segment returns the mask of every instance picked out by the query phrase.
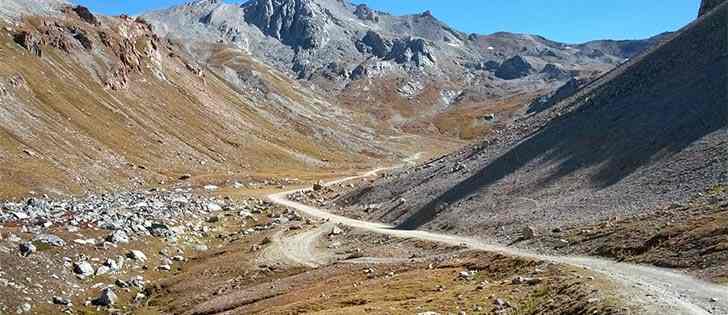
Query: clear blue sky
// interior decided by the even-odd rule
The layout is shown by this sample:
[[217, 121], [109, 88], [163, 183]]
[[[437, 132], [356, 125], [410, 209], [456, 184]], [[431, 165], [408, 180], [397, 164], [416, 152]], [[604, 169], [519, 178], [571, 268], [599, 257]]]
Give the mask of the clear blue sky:
[[[686, 24], [696, 17], [700, 0], [609, 0], [605, 1], [583, 0], [354, 0], [355, 3], [367, 3], [370, 7], [398, 15], [417, 13], [430, 9], [436, 17], [459, 30], [469, 33], [487, 34], [500, 31], [537, 34], [560, 42], [574, 43], [597, 39], [632, 39], [649, 37], [665, 31], [674, 31]], [[163, 8], [186, 1], [179, 0], [72, 0], [89, 7], [94, 11], [114, 15], [123, 13], [137, 14], [146, 10]]]

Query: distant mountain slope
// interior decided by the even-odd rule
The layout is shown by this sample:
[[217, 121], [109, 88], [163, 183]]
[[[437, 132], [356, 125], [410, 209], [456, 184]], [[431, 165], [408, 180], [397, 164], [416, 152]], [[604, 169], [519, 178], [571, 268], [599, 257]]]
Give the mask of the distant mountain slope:
[[[534, 97], [554, 90], [574, 77], [596, 77], [658, 42], [663, 37], [634, 41], [599, 41], [572, 45], [551, 41], [539, 36], [501, 32], [489, 35], [467, 34], [458, 31], [441, 22], [429, 12], [403, 16], [395, 16], [346, 1], [330, 0], [252, 0], [239, 5], [215, 0], [199, 0], [168, 9], [147, 13], [142, 16], [154, 25], [155, 30], [164, 36], [180, 39], [190, 48], [201, 42], [219, 42], [246, 50], [253, 58], [290, 74], [315, 90], [322, 90], [335, 101], [376, 117], [389, 126], [403, 129], [463, 135], [463, 125], [474, 131], [481, 123], [478, 117], [458, 116], [463, 122], [456, 128], [434, 123], [442, 113], [458, 113], [462, 107], [478, 107], [480, 111], [499, 110], [493, 105], [511, 99], [519, 99], [525, 105], [524, 95]], [[202, 63], [206, 57], [203, 52], [199, 57]], [[512, 113], [506, 112], [502, 116], [507, 117]]]
[[506, 240], [518, 237], [520, 228], [529, 225], [545, 231], [561, 226], [635, 215], [649, 207], [671, 205], [716, 184], [728, 182], [728, 36], [728, 4], [723, 4], [683, 29], [664, 43], [609, 73], [553, 107], [525, 118], [509, 130], [489, 138], [481, 144], [378, 182], [375, 186], [358, 191], [341, 199], [361, 205], [382, 204], [379, 211], [370, 214], [370, 218], [399, 223], [401, 228], [414, 229], [423, 227], [458, 231]]
[[182, 174], [228, 176], [283, 169], [302, 170], [335, 165], [339, 162], [366, 161], [367, 155], [387, 153], [365, 121], [354, 122], [351, 113], [331, 104], [275, 70], [248, 58], [238, 50], [215, 44], [202, 47], [209, 56], [208, 65], [199, 65], [179, 43], [158, 37], [142, 19], [121, 18], [94, 15], [84, 8], [58, 7], [50, 0], [46, 6], [53, 14], [29, 16], [3, 1], [3, 14], [13, 21], [0, 24], [0, 179], [0, 197], [20, 196], [34, 190], [39, 193], [62, 193], [131, 188], [175, 180]]
[[36, 15], [49, 15], [60, 16], [60, 9], [64, 6], [71, 5], [67, 0], [35, 0], [31, 1], [25, 0], [4, 0], [0, 2], [0, 20], [14, 20], [16, 21], [23, 16]]

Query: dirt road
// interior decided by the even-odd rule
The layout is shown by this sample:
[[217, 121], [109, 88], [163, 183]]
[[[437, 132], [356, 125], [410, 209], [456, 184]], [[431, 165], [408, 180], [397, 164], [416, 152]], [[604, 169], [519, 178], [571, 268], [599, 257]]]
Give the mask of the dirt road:
[[276, 233], [272, 238], [272, 244], [265, 249], [260, 257], [262, 262], [270, 264], [280, 263], [298, 265], [312, 268], [316, 268], [336, 261], [336, 256], [332, 251], [324, 249], [321, 245], [323, 237], [333, 229], [335, 225], [334, 223], [327, 223], [310, 230], [290, 236], [284, 236], [285, 232], [283, 231]]
[[[287, 195], [311, 189], [304, 189], [272, 194], [267, 198], [274, 203], [295, 209], [310, 216], [325, 220], [332, 224], [339, 224], [367, 231], [404, 238], [413, 238], [452, 245], [462, 245], [475, 250], [498, 252], [506, 255], [538, 259], [585, 268], [606, 275], [625, 288], [625, 296], [629, 296], [633, 303], [641, 305], [651, 313], [658, 314], [728, 314], [728, 288], [698, 280], [676, 271], [622, 263], [593, 257], [550, 256], [524, 251], [520, 249], [491, 244], [472, 238], [421, 231], [397, 230], [392, 226], [386, 224], [357, 220], [329, 213], [325, 210], [313, 207], [289, 200]], [[319, 265], [322, 261], [322, 250], [314, 246], [323, 230], [319, 229], [303, 233], [300, 237], [288, 239], [282, 255], [297, 260], [303, 260], [296, 257], [313, 257], [311, 261], [303, 261], [304, 265]], [[358, 176], [343, 178], [327, 184], [332, 185], [352, 180], [374, 176], [380, 172], [391, 168], [379, 168]], [[413, 162], [417, 157], [405, 160], [408, 164]]]

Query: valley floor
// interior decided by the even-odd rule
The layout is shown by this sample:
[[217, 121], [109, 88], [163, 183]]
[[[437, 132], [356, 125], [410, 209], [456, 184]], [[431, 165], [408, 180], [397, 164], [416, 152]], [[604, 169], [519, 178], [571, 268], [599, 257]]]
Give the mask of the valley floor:
[[[609, 259], [562, 256], [576, 254], [600, 255], [635, 263], [661, 265], [649, 255], [621, 257], [595, 250], [586, 233], [567, 229], [555, 234], [541, 235], [516, 245], [550, 253], [543, 255], [517, 248], [497, 246], [472, 238], [419, 231], [398, 231], [387, 225], [338, 216], [326, 210], [338, 194], [369, 183], [373, 176], [386, 176], [387, 169], [383, 168], [337, 180], [315, 190], [282, 191], [287, 186], [303, 186], [321, 179], [334, 178], [335, 174], [305, 177], [299, 182], [269, 182], [266, 186], [209, 187], [192, 190], [175, 189], [145, 192], [150, 205], [134, 205], [133, 197], [118, 196], [110, 199], [129, 200], [127, 207], [147, 213], [139, 234], [130, 235], [130, 242], [113, 242], [112, 233], [88, 223], [88, 213], [68, 214], [64, 217], [50, 217], [46, 233], [65, 240], [61, 247], [37, 238], [42, 226], [8, 222], [2, 227], [0, 245], [0, 306], [3, 312], [55, 313], [62, 310], [84, 313], [185, 314], [281, 314], [304, 313], [327, 314], [487, 314], [720, 314], [728, 312], [728, 294], [725, 287], [696, 280], [680, 272], [614, 262]], [[721, 206], [699, 211], [696, 200], [689, 208], [704, 213], [706, 217], [690, 216], [720, 226]], [[135, 217], [109, 209], [98, 213], [100, 221], [124, 218], [134, 226]], [[722, 273], [722, 256], [716, 256], [704, 278], [722, 281], [716, 274]], [[609, 237], [634, 238], [634, 234], [594, 227]], [[561, 237], [574, 246], [551, 249], [544, 245]], [[700, 200], [725, 201], [722, 187]], [[35, 250], [24, 257], [18, 253], [24, 244], [35, 244]], [[77, 269], [85, 261], [91, 266], [90, 274], [83, 274]], [[113, 304], [105, 305], [103, 298], [108, 291], [114, 292]], [[627, 228], [625, 221], [606, 225], [612, 229]], [[161, 211], [166, 201], [180, 213]], [[136, 249], [145, 254], [144, 260], [134, 256]], [[415, 163], [419, 154], [402, 163]], [[187, 198], [189, 206], [174, 203]], [[675, 229], [683, 225], [673, 221]], [[611, 250], [626, 255], [626, 251]]]

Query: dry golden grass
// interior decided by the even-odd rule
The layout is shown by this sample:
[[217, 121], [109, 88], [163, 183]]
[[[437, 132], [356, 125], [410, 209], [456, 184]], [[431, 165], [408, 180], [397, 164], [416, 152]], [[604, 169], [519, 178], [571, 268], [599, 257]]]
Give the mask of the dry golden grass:
[[[304, 117], [289, 111], [286, 106], [264, 98], [255, 99], [237, 90], [209, 70], [202, 79], [187, 69], [182, 58], [184, 54], [173, 46], [160, 45], [160, 69], [167, 80], [156, 78], [152, 56], [143, 56], [143, 72], [130, 72], [128, 88], [116, 91], [104, 88], [103, 82], [121, 64], [116, 49], [105, 48], [95, 36], [100, 31], [107, 32], [115, 43], [122, 39], [113, 25], [94, 27], [69, 18], [61, 23], [77, 26], [91, 35], [96, 44], [94, 53], [76, 49], [68, 53], [43, 45], [43, 58], [34, 57], [13, 42], [11, 34], [0, 32], [0, 81], [5, 82], [12, 76], [21, 76], [25, 83], [3, 100], [0, 131], [0, 198], [21, 197], [29, 192], [78, 194], [89, 191], [142, 188], [172, 181], [184, 173], [223, 179], [237, 174], [255, 175], [289, 170], [294, 174], [314, 174], [371, 164], [371, 156], [381, 156], [386, 143], [360, 152], [355, 148], [342, 147], [336, 140], [354, 135], [347, 132], [340, 132], [342, 121], [319, 117]], [[322, 102], [285, 76], [244, 56], [240, 52], [220, 48], [210, 61], [214, 64], [255, 71], [280, 98], [314, 114], [331, 105], [316, 105]], [[150, 36], [140, 36], [134, 39], [139, 50], [149, 49], [151, 41]], [[318, 138], [311, 137], [314, 127], [331, 130], [331, 135]], [[32, 29], [42, 24], [40, 19], [31, 19], [23, 28]], [[308, 160], [328, 160], [326, 166], [312, 166]], [[352, 139], [362, 145], [369, 145], [362, 139]], [[268, 117], [274, 117], [280, 122], [274, 122]]]
[[[466, 102], [453, 109], [435, 116], [434, 120], [434, 124], [442, 134], [458, 137], [462, 139], [472, 140], [485, 136], [495, 129], [502, 128], [511, 123], [517, 113], [524, 109], [524, 105], [529, 103], [539, 94], [536, 93], [532, 94], [523, 94], [503, 99], [490, 102], [478, 102], [476, 103]], [[494, 114], [497, 118], [492, 122], [485, 121], [484, 117], [489, 114]]]

